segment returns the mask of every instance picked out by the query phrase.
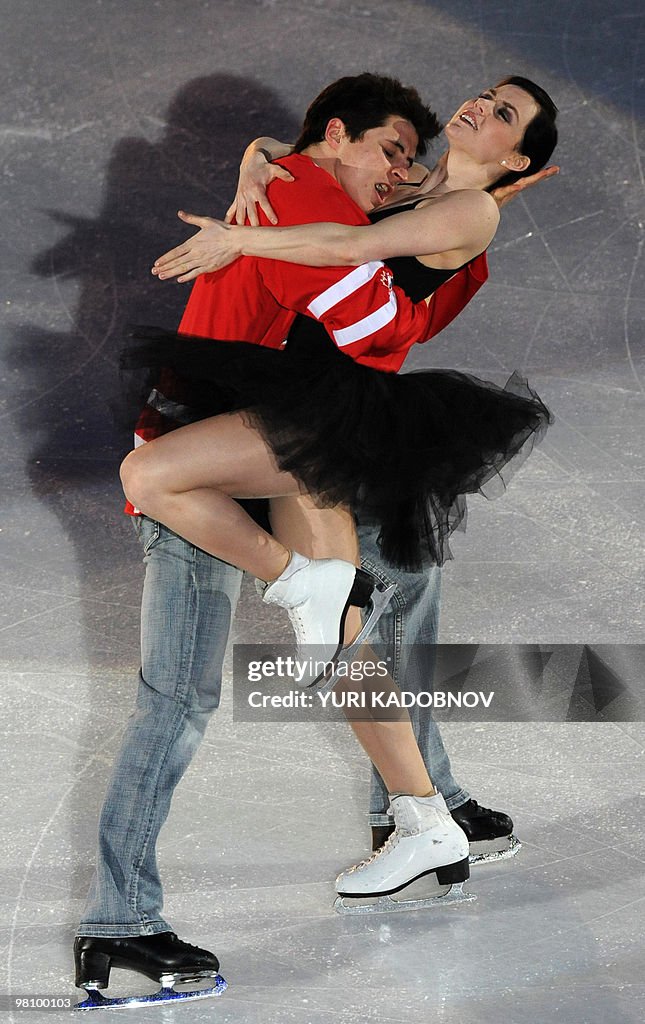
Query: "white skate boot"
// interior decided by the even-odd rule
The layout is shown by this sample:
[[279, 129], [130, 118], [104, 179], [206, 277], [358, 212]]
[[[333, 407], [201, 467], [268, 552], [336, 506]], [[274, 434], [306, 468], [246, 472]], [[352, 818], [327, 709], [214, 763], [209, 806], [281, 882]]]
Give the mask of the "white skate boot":
[[[450, 810], [451, 816], [464, 831], [469, 841], [469, 866], [493, 863], [515, 857], [522, 848], [521, 842], [513, 833], [514, 826], [513, 821], [508, 814], [481, 806], [475, 799], [469, 798], [466, 802]], [[393, 820], [391, 824], [372, 826], [372, 850], [375, 851], [382, 846], [395, 827]]]
[[388, 812], [394, 816], [396, 828], [384, 845], [369, 858], [339, 875], [335, 883], [339, 896], [334, 905], [339, 913], [370, 913], [424, 908], [475, 900], [474, 894], [463, 893], [463, 882], [469, 878], [468, 856], [469, 850], [468, 838], [452, 818], [442, 795], [438, 793], [431, 797], [417, 797], [402, 795], [393, 798]]
[[342, 648], [346, 616], [350, 606], [368, 609], [367, 618], [351, 649], [363, 641], [387, 606], [395, 590], [395, 586], [379, 589], [375, 578], [365, 571], [348, 562], [338, 559], [322, 559], [310, 560], [293, 551], [291, 561], [281, 576], [264, 589], [263, 602], [279, 605], [287, 610], [296, 635], [300, 673], [306, 665], [308, 670], [303, 678], [298, 679], [299, 685], [313, 687], [333, 677], [335, 666]]

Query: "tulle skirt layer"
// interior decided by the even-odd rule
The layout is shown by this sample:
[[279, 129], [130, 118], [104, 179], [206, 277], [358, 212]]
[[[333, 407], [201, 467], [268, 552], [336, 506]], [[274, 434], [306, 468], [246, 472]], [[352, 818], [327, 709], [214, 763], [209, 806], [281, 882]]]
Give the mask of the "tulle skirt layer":
[[154, 329], [137, 329], [138, 347], [128, 355], [129, 365], [172, 368], [188, 381], [198, 418], [243, 408], [267, 441], [280, 468], [293, 474], [325, 507], [345, 503], [362, 516], [379, 521], [381, 553], [386, 560], [413, 569], [429, 561], [441, 565], [450, 555], [448, 540], [454, 530], [465, 526], [467, 494], [501, 490], [552, 421], [548, 409], [523, 378], [514, 373], [503, 388], [458, 371], [438, 369], [392, 374], [362, 366], [341, 352], [325, 337], [306, 326], [293, 333], [285, 349], [275, 350], [248, 343], [191, 338]]

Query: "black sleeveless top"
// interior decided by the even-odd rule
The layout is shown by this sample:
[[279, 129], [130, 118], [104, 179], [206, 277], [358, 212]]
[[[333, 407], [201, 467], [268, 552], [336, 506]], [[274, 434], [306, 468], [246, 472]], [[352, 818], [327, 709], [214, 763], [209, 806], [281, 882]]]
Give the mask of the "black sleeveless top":
[[[419, 302], [435, 291], [442, 284], [453, 276], [461, 268], [447, 269], [437, 269], [426, 266], [413, 256], [386, 258], [385, 263], [394, 273], [394, 283], [401, 288], [413, 302]], [[403, 207], [394, 207], [373, 211], [370, 215], [370, 219], [373, 223], [409, 209], [414, 209], [422, 199]]]

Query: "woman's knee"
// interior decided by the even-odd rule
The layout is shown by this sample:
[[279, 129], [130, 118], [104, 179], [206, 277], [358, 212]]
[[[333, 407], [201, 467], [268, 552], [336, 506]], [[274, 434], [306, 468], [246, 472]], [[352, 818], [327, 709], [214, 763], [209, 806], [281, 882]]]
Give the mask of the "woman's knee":
[[123, 461], [120, 468], [120, 476], [125, 496], [129, 502], [142, 512], [154, 518], [160, 500], [166, 492], [167, 488], [166, 475], [162, 465], [148, 449], [148, 445], [142, 445], [129, 453]]

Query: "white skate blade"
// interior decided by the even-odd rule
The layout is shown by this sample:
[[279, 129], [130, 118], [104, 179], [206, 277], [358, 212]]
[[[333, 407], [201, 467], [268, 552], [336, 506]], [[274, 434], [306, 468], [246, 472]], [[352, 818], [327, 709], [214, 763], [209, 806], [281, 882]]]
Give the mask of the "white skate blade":
[[520, 852], [522, 845], [515, 835], [511, 834], [510, 836], [503, 837], [471, 843], [469, 847], [469, 865], [475, 865], [494, 863], [512, 858]]
[[368, 897], [338, 896], [334, 903], [334, 910], [341, 915], [361, 915], [435, 909], [476, 901], [478, 897], [473, 893], [463, 891], [463, 882], [446, 885], [430, 884], [425, 877], [411, 883], [398, 893]]
[[81, 1011], [125, 1007], [140, 1007], [150, 1005], [210, 998], [221, 995], [227, 989], [227, 982], [219, 975], [209, 978], [212, 984], [205, 988], [189, 991], [183, 991], [167, 986], [162, 986], [156, 993], [140, 996], [134, 996], [118, 998], [111, 998], [103, 996], [97, 989], [87, 989], [87, 999], [77, 1004], [72, 1009]]
[[317, 692], [325, 693], [331, 690], [341, 678], [339, 674], [339, 666], [349, 665], [368, 637], [374, 627], [388, 606], [396, 590], [396, 583], [380, 589], [376, 585], [370, 598], [368, 616], [360, 632], [349, 647], [341, 648], [337, 658], [333, 660], [334, 671], [328, 678], [321, 676], [319, 682], [312, 684], [309, 688]]

